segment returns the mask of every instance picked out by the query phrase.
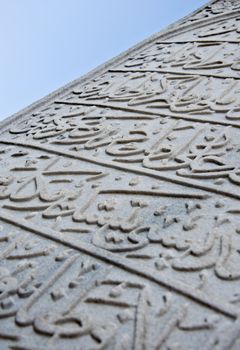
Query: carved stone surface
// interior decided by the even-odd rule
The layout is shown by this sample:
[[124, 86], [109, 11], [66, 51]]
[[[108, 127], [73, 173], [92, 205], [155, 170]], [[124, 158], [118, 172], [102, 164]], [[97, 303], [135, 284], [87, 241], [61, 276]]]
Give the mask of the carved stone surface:
[[0, 143], [0, 349], [25, 350], [98, 350], [102, 349], [127, 350], [181, 350], [223, 350], [240, 348], [240, 46], [240, 2], [219, 0], [211, 3], [81, 79], [60, 90], [1, 124]]

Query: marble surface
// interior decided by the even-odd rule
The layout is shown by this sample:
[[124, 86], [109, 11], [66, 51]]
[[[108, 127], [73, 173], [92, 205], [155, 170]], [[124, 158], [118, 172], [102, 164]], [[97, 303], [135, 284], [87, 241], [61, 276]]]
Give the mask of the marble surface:
[[240, 77], [240, 5], [238, 0], [225, 1], [220, 0], [212, 2], [87, 76], [78, 80], [2, 123], [0, 139], [0, 349], [25, 350], [130, 349], [193, 350], [198, 349], [215, 350], [240, 349], [240, 343]]

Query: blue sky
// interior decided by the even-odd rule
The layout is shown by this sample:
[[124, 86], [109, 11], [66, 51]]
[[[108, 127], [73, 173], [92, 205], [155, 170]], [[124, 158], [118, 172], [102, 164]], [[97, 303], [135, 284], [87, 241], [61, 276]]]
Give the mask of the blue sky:
[[0, 120], [14, 113], [72, 80], [77, 78], [109, 59], [125, 50], [204, 4], [207, 0], [87, 0], [0, 0], [0, 40], [1, 44], [0, 65]]

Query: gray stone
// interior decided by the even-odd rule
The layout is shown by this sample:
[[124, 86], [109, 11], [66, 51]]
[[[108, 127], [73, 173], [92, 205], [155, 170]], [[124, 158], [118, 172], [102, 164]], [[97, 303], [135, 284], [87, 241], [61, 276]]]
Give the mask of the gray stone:
[[236, 0], [226, 1], [214, 1], [80, 79], [68, 85], [1, 123], [0, 151], [0, 348], [16, 350], [135, 349], [185, 350], [189, 349], [223, 350], [240, 348], [240, 99], [240, 3]]

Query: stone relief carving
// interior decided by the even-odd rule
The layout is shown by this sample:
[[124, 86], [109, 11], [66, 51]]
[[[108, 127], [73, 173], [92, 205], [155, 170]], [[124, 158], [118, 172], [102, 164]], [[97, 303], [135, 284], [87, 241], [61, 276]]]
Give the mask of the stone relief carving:
[[[1, 130], [0, 145], [0, 348], [20, 350], [47, 349], [55, 350], [72, 349], [142, 349], [238, 349], [240, 345], [240, 295], [239, 291], [240, 233], [240, 153], [239, 132], [240, 123], [239, 76], [239, 1], [213, 1], [200, 11], [177, 24], [178, 31], [171, 35], [172, 26], [167, 34], [160, 36], [140, 50], [130, 52], [127, 57], [63, 94]], [[191, 29], [184, 30], [187, 23], [192, 23]]]

